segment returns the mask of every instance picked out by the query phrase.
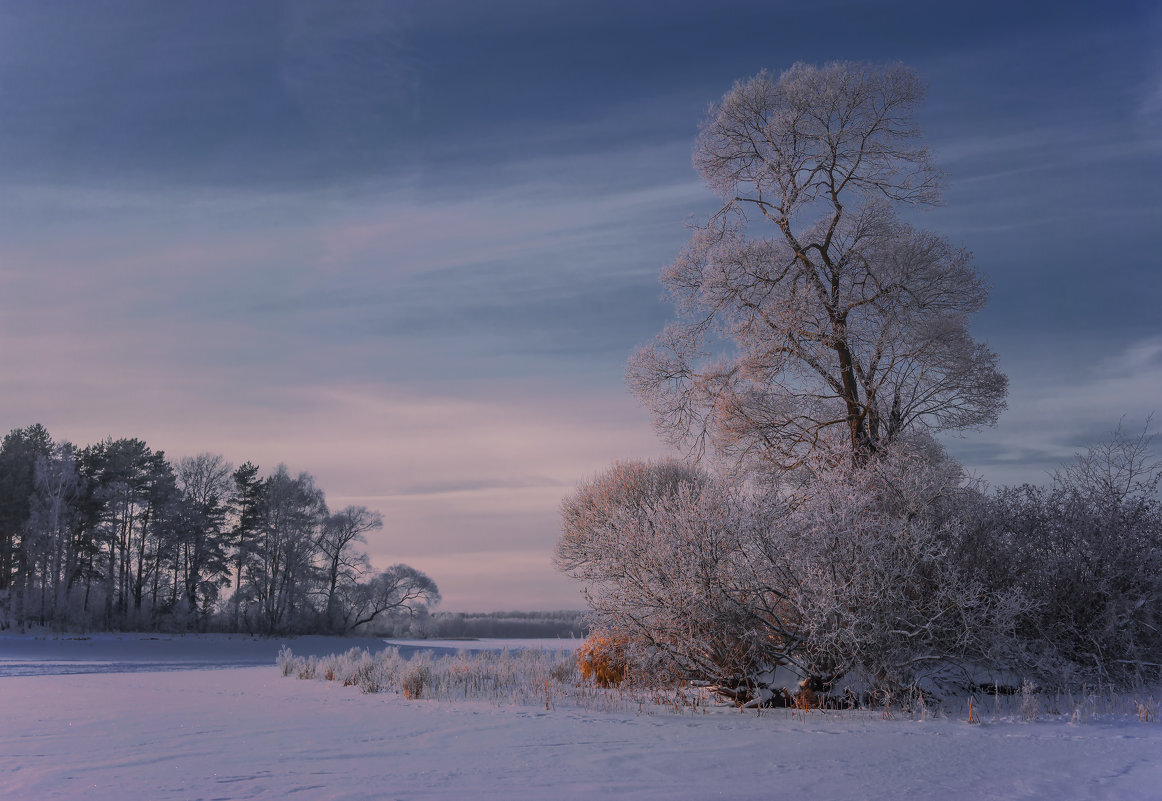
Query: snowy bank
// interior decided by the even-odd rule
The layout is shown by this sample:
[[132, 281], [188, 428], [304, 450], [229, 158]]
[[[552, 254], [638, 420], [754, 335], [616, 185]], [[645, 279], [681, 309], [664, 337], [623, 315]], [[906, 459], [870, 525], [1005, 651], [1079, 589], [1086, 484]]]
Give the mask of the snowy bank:
[[[221, 657], [207, 660], [215, 669], [4, 677], [0, 686], [0, 799], [240, 799], [297, 797], [315, 799], [586, 799], [909, 799], [1154, 799], [1162, 782], [1162, 726], [1124, 718], [1071, 725], [1058, 721], [968, 723], [962, 718], [880, 720], [878, 716], [826, 713], [627, 714], [464, 701], [409, 701], [396, 694], [365, 695], [334, 682], [285, 679], [272, 662], [260, 667], [228, 666]], [[345, 638], [316, 653], [329, 653], [354, 644]], [[125, 650], [154, 648], [147, 641], [130, 641]], [[227, 654], [259, 646], [221, 645]], [[165, 648], [185, 649], [182, 637]]]

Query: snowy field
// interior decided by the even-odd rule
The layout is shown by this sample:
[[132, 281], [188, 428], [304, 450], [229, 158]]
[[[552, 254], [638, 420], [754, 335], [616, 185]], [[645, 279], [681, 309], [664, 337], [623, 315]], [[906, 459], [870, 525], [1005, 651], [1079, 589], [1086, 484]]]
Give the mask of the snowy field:
[[[0, 797], [15, 799], [506, 799], [941, 799], [1156, 799], [1162, 796], [1162, 725], [1114, 716], [1072, 724], [1062, 720], [991, 720], [971, 726], [962, 717], [884, 720], [869, 714], [768, 712], [761, 716], [719, 710], [706, 715], [603, 713], [571, 707], [517, 706], [478, 702], [407, 701], [395, 694], [366, 695], [334, 683], [284, 678], [273, 663], [281, 641], [222, 636], [146, 639], [144, 635], [100, 635], [87, 640], [45, 640], [0, 636]], [[329, 654], [353, 647], [383, 648], [382, 641], [299, 637], [289, 642], [296, 654]], [[447, 649], [496, 647], [494, 642], [446, 642]], [[403, 654], [432, 643], [405, 643]]]

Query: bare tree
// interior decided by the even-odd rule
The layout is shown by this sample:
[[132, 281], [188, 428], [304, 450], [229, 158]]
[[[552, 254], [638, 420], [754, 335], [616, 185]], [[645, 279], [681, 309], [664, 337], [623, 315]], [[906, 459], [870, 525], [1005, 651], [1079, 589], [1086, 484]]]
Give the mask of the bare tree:
[[325, 625], [330, 629], [342, 624], [339, 591], [343, 585], [355, 585], [369, 568], [368, 555], [355, 549], [355, 544], [366, 542], [364, 534], [383, 527], [382, 516], [363, 507], [349, 506], [339, 512], [328, 516], [324, 521], [318, 541], [326, 579], [324, 609]]
[[390, 567], [367, 582], [341, 587], [340, 591], [346, 596], [339, 607], [344, 615], [343, 630], [348, 631], [372, 622], [381, 615], [403, 613], [410, 616], [421, 614], [440, 601], [440, 593], [435, 582], [423, 572], [404, 564], [397, 564]]
[[798, 63], [775, 80], [765, 72], [737, 85], [708, 113], [693, 158], [706, 183], [722, 197], [723, 207], [695, 232], [683, 253], [661, 275], [677, 304], [680, 319], [632, 358], [626, 372], [632, 388], [652, 411], [659, 429], [674, 443], [690, 445], [699, 453], [707, 444], [740, 463], [751, 460], [783, 467], [797, 465], [807, 454], [839, 438], [858, 462], [914, 426], [956, 430], [994, 423], [1003, 406], [1008, 380], [997, 370], [995, 354], [970, 336], [967, 319], [983, 306], [988, 292], [968, 253], [897, 218], [896, 208], [938, 203], [938, 176], [912, 117], [924, 91], [914, 72], [904, 67], [835, 63], [819, 68]]

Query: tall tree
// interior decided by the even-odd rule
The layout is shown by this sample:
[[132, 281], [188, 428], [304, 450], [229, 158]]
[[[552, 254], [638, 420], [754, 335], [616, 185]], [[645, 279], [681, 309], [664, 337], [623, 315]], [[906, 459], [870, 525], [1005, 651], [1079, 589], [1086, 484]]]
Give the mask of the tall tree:
[[232, 467], [221, 455], [203, 453], [196, 456], [183, 458], [178, 464], [177, 479], [182, 501], [181, 524], [181, 568], [186, 605], [200, 627], [217, 601], [219, 588], [228, 582], [229, 565], [226, 521], [233, 484]]
[[19, 547], [22, 530], [29, 518], [35, 478], [35, 467], [37, 458], [51, 453], [52, 441], [46, 429], [39, 423], [23, 429], [15, 429], [5, 436], [0, 447], [0, 591], [7, 589], [15, 579], [19, 581], [23, 575]]
[[266, 633], [288, 631], [301, 624], [300, 617], [310, 608], [309, 597], [316, 574], [315, 560], [317, 553], [318, 530], [327, 513], [323, 492], [315, 486], [313, 477], [304, 472], [293, 478], [283, 464], [266, 481], [264, 516], [249, 570], [249, 589], [256, 603], [256, 624]]
[[912, 117], [924, 91], [916, 75], [906, 67], [835, 63], [820, 67], [797, 64], [776, 79], [764, 72], [734, 86], [704, 122], [693, 158], [698, 170], [724, 203], [693, 235], [682, 255], [662, 273], [662, 280], [675, 300], [681, 317], [629, 362], [628, 378], [666, 436], [699, 450], [708, 444], [728, 457], [788, 467], [840, 438], [856, 463], [912, 428], [961, 429], [994, 423], [1003, 406], [1008, 381], [997, 369], [995, 354], [970, 336], [967, 319], [985, 303], [986, 287], [967, 252], [898, 218], [898, 208], [938, 203], [938, 176]]
[[231, 543], [234, 553], [234, 592], [231, 603], [232, 611], [232, 627], [237, 630], [239, 626], [244, 593], [243, 579], [256, 547], [264, 516], [266, 482], [259, 477], [259, 467], [250, 462], [246, 462], [235, 470], [232, 476], [234, 487], [232, 502], [234, 524], [231, 530]]
[[141, 439], [109, 439], [81, 451], [82, 472], [92, 477], [90, 520], [101, 548], [104, 574], [104, 622], [106, 627], [141, 624], [146, 589], [151, 587], [151, 611], [156, 614], [159, 601], [159, 579], [162, 569], [174, 568], [176, 553], [164, 547], [167, 524], [173, 524], [172, 507], [177, 498], [174, 472], [161, 451], [153, 452]]

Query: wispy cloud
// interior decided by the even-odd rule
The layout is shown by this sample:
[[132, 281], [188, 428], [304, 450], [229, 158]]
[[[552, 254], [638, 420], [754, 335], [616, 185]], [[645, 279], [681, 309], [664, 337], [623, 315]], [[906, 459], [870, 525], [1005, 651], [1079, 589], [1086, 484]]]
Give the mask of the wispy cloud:
[[1052, 358], [1039, 365], [1027, 362], [1010, 369], [1011, 388], [1009, 408], [996, 428], [968, 434], [964, 439], [948, 439], [950, 449], [989, 481], [999, 484], [1044, 483], [1052, 472], [1083, 448], [1109, 435], [1123, 418], [1130, 429], [1143, 425], [1150, 416], [1162, 411], [1162, 336], [1152, 336], [1123, 345], [1122, 349], [1089, 362], [1085, 353], [1074, 353], [1075, 358]]
[[[1158, 13], [1061, 3], [1052, 10], [985, 0], [970, 7], [909, 0], [828, 3], [831, 24], [817, 27], [818, 3], [671, 3], [663, 20], [652, 6], [617, 3], [384, 3], [338, 8], [326, 3], [127, 3], [118, 15], [101, 4], [0, 4], [0, 375], [0, 422], [9, 427], [43, 421], [55, 435], [83, 443], [109, 436], [138, 436], [176, 456], [204, 450], [315, 473], [335, 504], [362, 503], [384, 511], [388, 528], [370, 543], [376, 562], [413, 561], [440, 581], [452, 606], [577, 604], [574, 589], [547, 566], [560, 498], [576, 480], [615, 459], [659, 452], [649, 421], [621, 386], [623, 358], [665, 323], [655, 275], [686, 241], [683, 222], [714, 207], [688, 158], [699, 118], [735, 79], [804, 59], [906, 60], [930, 82], [922, 120], [949, 179], [945, 206], [919, 221], [973, 250], [997, 289], [976, 331], [995, 345], [1012, 380], [1011, 405], [999, 428], [956, 441], [967, 461], [998, 481], [1034, 480], [1089, 433], [1148, 413], [1157, 402], [1158, 212]], [[772, 52], [769, 32], [789, 27], [798, 33]]]

